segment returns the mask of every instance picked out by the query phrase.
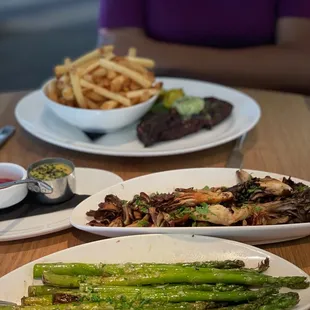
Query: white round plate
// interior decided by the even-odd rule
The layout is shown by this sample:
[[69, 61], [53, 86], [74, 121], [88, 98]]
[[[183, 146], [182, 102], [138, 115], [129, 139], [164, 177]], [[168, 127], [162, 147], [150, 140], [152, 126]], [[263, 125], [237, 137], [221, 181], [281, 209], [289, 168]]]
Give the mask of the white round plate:
[[[9, 220], [0, 222], [0, 241], [6, 241], [23, 239], [38, 236], [55, 232], [71, 227], [69, 218], [72, 211], [72, 209], [68, 209], [60, 211], [13, 220]], [[84, 168], [76, 168], [76, 193], [83, 195], [91, 195], [103, 189], [114, 185], [123, 181], [118, 175], [104, 170]]]
[[[92, 209], [97, 210], [99, 203], [103, 201], [106, 195], [111, 194], [117, 195], [120, 199], [131, 200], [135, 194], [142, 192], [151, 193], [157, 192], [162, 193], [172, 192], [175, 188], [202, 188], [205, 186], [215, 187], [220, 186], [233, 186], [238, 182], [235, 175], [236, 169], [224, 168], [198, 168], [196, 169], [185, 169], [169, 171], [151, 174], [126, 181], [112, 187], [104, 190], [88, 198], [78, 205], [73, 211], [70, 219], [73, 226], [79, 229], [99, 235], [111, 237], [139, 234], [152, 234], [156, 233], [167, 234], [195, 234], [219, 237], [243, 242], [253, 244], [260, 244], [271, 243], [295, 239], [310, 235], [310, 223], [293, 224], [252, 226], [232, 226], [226, 227], [222, 226], [206, 227], [93, 227], [85, 224], [93, 218], [86, 217], [86, 212]], [[275, 178], [282, 179], [282, 175], [259, 171], [247, 170], [250, 173], [258, 177], [264, 177], [268, 175]], [[310, 182], [294, 179], [304, 183], [310, 186]]]
[[[68, 262], [107, 263], [151, 262], [164, 263], [187, 262], [194, 261], [238, 259], [245, 261], [247, 267], [252, 268], [257, 267], [257, 264], [269, 256], [270, 262], [270, 267], [266, 274], [274, 276], [304, 276], [308, 277], [304, 272], [292, 264], [277, 256], [267, 252], [251, 246], [231, 241], [209, 237], [182, 235], [147, 235], [142, 236], [135, 236], [102, 240], [70, 248], [39, 259], [19, 268], [0, 279], [0, 300], [4, 300], [19, 303], [22, 296], [27, 295], [27, 287], [33, 284], [32, 275], [33, 266], [35, 263], [50, 262]], [[303, 290], [298, 290], [300, 297], [300, 304], [293, 310], [307, 310], [310, 306], [310, 288]]]
[[22, 99], [16, 107], [15, 114], [18, 123], [27, 131], [38, 138], [52, 144], [73, 150], [89, 153], [116, 156], [134, 156], [138, 157], [155, 156], [162, 156], [180, 154], [192, 152], [210, 148], [226, 143], [237, 138], [254, 127], [260, 118], [260, 109], [256, 102], [250, 97], [234, 89], [206, 82], [185, 79], [171, 78], [159, 78], [158, 80], [164, 82], [165, 89], [178, 88], [183, 88], [186, 94], [205, 97], [208, 96], [214, 96], [232, 103], [234, 107], [232, 114], [229, 118], [211, 130], [203, 130], [178, 140], [159, 143], [151, 147], [145, 148], [136, 136], [136, 124], [130, 126], [117, 132], [107, 134], [92, 142], [85, 133], [63, 121], [44, 105], [43, 95], [38, 91], [33, 92]]

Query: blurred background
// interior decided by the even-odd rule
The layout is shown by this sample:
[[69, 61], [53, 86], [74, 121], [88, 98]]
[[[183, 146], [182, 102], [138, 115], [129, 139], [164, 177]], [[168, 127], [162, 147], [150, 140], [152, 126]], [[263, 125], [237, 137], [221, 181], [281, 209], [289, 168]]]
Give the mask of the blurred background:
[[54, 65], [62, 61], [65, 56], [75, 57], [80, 55], [90, 49], [95, 47], [97, 38], [97, 20], [99, 0], [0, 0], [0, 92], [5, 91], [31, 89], [37, 88], [42, 82], [52, 75], [52, 69]]

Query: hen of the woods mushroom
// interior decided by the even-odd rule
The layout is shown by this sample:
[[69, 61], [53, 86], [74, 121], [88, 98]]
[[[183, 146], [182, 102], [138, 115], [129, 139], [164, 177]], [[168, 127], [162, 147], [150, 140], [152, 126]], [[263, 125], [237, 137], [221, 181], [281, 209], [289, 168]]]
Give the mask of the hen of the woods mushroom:
[[119, 197], [112, 195], [107, 195], [104, 202], [100, 203], [98, 209], [88, 211], [87, 216], [94, 218], [87, 224], [93, 226], [120, 227], [157, 227], [196, 226], [265, 225], [310, 222], [310, 188], [302, 183], [296, 183], [290, 178], [285, 178], [281, 181], [267, 176], [263, 178], [257, 178], [241, 170], [236, 172], [240, 182], [231, 188], [219, 187], [198, 189], [190, 188], [185, 189], [179, 188], [170, 193], [157, 193], [147, 194], [143, 192], [134, 196], [132, 200], [126, 201]]

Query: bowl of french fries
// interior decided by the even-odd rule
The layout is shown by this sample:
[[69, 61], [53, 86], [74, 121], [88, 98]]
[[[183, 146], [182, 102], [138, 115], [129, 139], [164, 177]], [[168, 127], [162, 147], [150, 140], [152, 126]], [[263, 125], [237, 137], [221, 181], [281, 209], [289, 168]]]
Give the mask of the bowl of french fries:
[[44, 84], [42, 90], [46, 105], [59, 117], [68, 123], [84, 131], [100, 133], [113, 132], [134, 123], [147, 113], [155, 102], [162, 87], [162, 83], [156, 82], [152, 70], [156, 64], [152, 59], [137, 57], [135, 48], [130, 48], [126, 56], [121, 57], [114, 54], [114, 46], [109, 45], [98, 48], [86, 54], [75, 60], [66, 58], [63, 64], [54, 67], [55, 77]]

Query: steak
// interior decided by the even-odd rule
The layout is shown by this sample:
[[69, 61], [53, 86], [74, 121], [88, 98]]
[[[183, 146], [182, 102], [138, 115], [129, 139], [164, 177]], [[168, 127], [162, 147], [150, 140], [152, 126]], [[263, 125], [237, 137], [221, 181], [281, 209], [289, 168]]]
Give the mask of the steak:
[[205, 102], [205, 108], [198, 114], [193, 115], [189, 118], [185, 118], [177, 112], [177, 110], [173, 108], [164, 112], [159, 112], [157, 113], [151, 112], [146, 115], [137, 126], [137, 134], [138, 138], [144, 145], [146, 147], [153, 145], [158, 142], [179, 139], [185, 136], [199, 131], [204, 128], [210, 130], [215, 126], [225, 120], [232, 112], [233, 106], [228, 102], [212, 97], [203, 98]]

